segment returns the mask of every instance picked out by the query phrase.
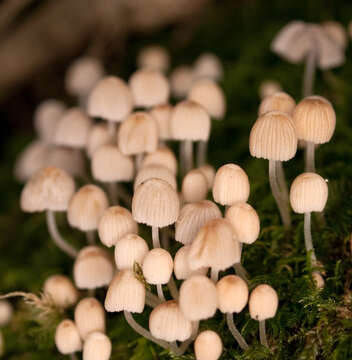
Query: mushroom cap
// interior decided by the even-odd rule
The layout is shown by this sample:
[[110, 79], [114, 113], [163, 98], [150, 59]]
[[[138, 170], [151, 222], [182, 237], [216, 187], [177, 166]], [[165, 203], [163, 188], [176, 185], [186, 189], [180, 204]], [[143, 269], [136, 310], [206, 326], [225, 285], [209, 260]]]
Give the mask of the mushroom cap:
[[75, 60], [69, 67], [66, 73], [65, 80], [65, 85], [66, 89], [70, 94], [78, 96], [86, 96], [93, 88], [96, 84], [104, 75], [104, 71], [103, 67], [101, 63], [98, 59], [91, 57], [82, 57]]
[[249, 145], [250, 152], [253, 157], [262, 158], [269, 160], [284, 161], [289, 160], [295, 156], [297, 149], [297, 140], [296, 129], [291, 117], [286, 113], [275, 111], [271, 111], [259, 117], [254, 124], [250, 132]]
[[58, 275], [53, 275], [47, 278], [44, 283], [43, 287], [43, 291], [45, 295], [50, 297], [50, 298], [57, 307], [61, 308], [65, 308], [69, 307], [73, 305], [77, 302], [79, 294], [72, 281], [68, 277], [63, 275], [57, 274]]
[[55, 144], [75, 148], [83, 148], [86, 146], [89, 132], [92, 123], [90, 118], [86, 116], [84, 112], [78, 108], [71, 108], [66, 111], [62, 116], [58, 122], [55, 130], [54, 139]]
[[326, 21], [321, 24], [321, 25], [323, 29], [342, 49], [345, 49], [347, 45], [348, 38], [347, 37], [347, 33], [344, 26], [343, 25], [336, 21]]
[[111, 355], [112, 345], [110, 340], [104, 333], [98, 332], [90, 333], [84, 343], [83, 350], [83, 357], [82, 355], [83, 360], [109, 360]]
[[124, 270], [118, 272], [114, 277], [108, 289], [105, 300], [105, 307], [106, 311], [111, 312], [117, 312], [125, 310], [134, 313], [142, 313], [144, 308], [145, 302], [145, 297], [146, 293], [144, 284], [137, 279], [134, 274], [132, 270]]
[[90, 184], [81, 187], [73, 196], [70, 202], [67, 213], [68, 222], [71, 226], [79, 229], [82, 231], [88, 231], [97, 229], [99, 221], [103, 213], [109, 204], [108, 199], [104, 191], [97, 186]]
[[273, 111], [278, 111], [283, 112], [287, 114], [292, 115], [295, 108], [296, 104], [295, 100], [288, 94], [284, 92], [280, 91], [281, 92], [275, 92], [273, 95], [265, 97], [261, 102], [258, 112], [259, 116], [263, 115], [268, 112]]
[[161, 165], [167, 167], [175, 176], [177, 173], [177, 161], [176, 157], [172, 151], [167, 147], [160, 147], [153, 152], [148, 154], [144, 157], [142, 167], [150, 165]]
[[110, 282], [114, 273], [114, 268], [109, 255], [104, 249], [96, 246], [87, 246], [80, 250], [74, 264], [73, 272], [74, 281], [78, 289], [92, 289], [107, 286]]
[[151, 116], [155, 119], [157, 123], [158, 129], [159, 138], [162, 140], [169, 140], [173, 137], [171, 135], [170, 124], [170, 120], [172, 112], [173, 107], [169, 104], [161, 104], [153, 107], [149, 112]]
[[184, 280], [194, 275], [206, 275], [208, 268], [200, 268], [196, 270], [194, 270], [190, 269], [188, 258], [190, 249], [190, 245], [186, 246], [188, 245], [184, 246], [183, 246], [176, 252], [174, 260], [174, 271], [175, 275], [178, 280]]
[[265, 80], [260, 84], [259, 91], [260, 98], [263, 99], [268, 96], [274, 95], [275, 93], [283, 91], [280, 83], [274, 80]]
[[278, 306], [278, 296], [275, 290], [270, 286], [266, 284], [259, 285], [251, 292], [249, 300], [249, 311], [251, 318], [258, 321], [262, 321], [274, 317], [276, 313]]
[[184, 341], [191, 337], [192, 330], [192, 325], [190, 321], [185, 318], [177, 302], [172, 300], [160, 304], [154, 308], [150, 315], [149, 320], [149, 328], [151, 333], [155, 338], [164, 340], [169, 342], [180, 341]]
[[5, 326], [11, 321], [13, 313], [13, 308], [10, 302], [6, 300], [0, 300], [0, 326], [3, 327]]
[[63, 211], [67, 210], [69, 202], [74, 192], [75, 186], [74, 181], [70, 175], [63, 170], [53, 167], [45, 167], [33, 174], [22, 190], [20, 203], [22, 211], [32, 212], [48, 210], [57, 211]]
[[121, 78], [113, 76], [106, 76], [97, 83], [90, 94], [88, 101], [88, 114], [93, 117], [103, 118], [105, 120], [116, 122], [121, 122], [129, 115], [133, 108], [133, 96], [127, 84]]
[[209, 190], [212, 189], [214, 180], [215, 178], [215, 174], [216, 172], [214, 167], [208, 164], [206, 164], [197, 168], [197, 170], [201, 171], [207, 180]]
[[225, 114], [226, 110], [226, 103], [225, 96], [223, 91], [217, 83], [212, 80], [208, 79], [202, 79], [195, 82], [192, 86], [190, 90], [188, 95], [188, 99], [193, 101], [203, 106], [211, 117], [218, 120], [222, 120]]
[[210, 267], [218, 272], [226, 269], [239, 262], [240, 260], [240, 244], [233, 236], [233, 231], [229, 222], [224, 219], [215, 219], [206, 223], [200, 230], [190, 246], [191, 246], [188, 258], [189, 264], [191, 269], [198, 269], [204, 267]]
[[219, 280], [216, 285], [218, 294], [218, 306], [221, 312], [226, 313], [239, 313], [243, 310], [246, 305], [248, 301], [249, 292], [248, 287], [245, 281], [236, 275], [227, 275]]
[[139, 170], [135, 179], [134, 186], [135, 191], [142, 183], [148, 180], [154, 178], [163, 180], [167, 182], [176, 192], [177, 186], [175, 174], [168, 168], [162, 165], [152, 164], [150, 165], [144, 166]]
[[69, 319], [65, 319], [60, 322], [56, 329], [55, 334], [55, 343], [57, 348], [60, 353], [65, 355], [68, 354], [72, 354], [78, 351], [82, 351], [82, 344], [80, 336], [77, 327], [73, 321]]
[[157, 71], [151, 70], [144, 69], [138, 70], [130, 77], [129, 83], [134, 99], [135, 105], [137, 106], [149, 108], [158, 105], [167, 103], [169, 98], [170, 89], [168, 79], [161, 73]]
[[175, 190], [164, 180], [152, 178], [146, 181], [137, 188], [132, 199], [132, 213], [133, 217], [138, 223], [142, 223], [159, 228], [167, 226], [174, 223], [178, 219], [180, 205], [178, 196]]
[[134, 155], [146, 152], [148, 153], [153, 152], [157, 149], [158, 143], [158, 129], [156, 121], [151, 115], [146, 112], [134, 112], [120, 126], [117, 137], [119, 147], [122, 153], [126, 155]]
[[89, 334], [96, 332], [100, 332], [105, 333], [105, 313], [104, 309], [102, 305], [96, 298], [92, 297], [86, 297], [79, 302], [76, 307], [74, 313], [74, 319], [80, 335], [82, 340], [86, 340]]
[[227, 209], [225, 217], [230, 223], [236, 235], [237, 240], [242, 243], [250, 244], [254, 243], [257, 239], [259, 235], [260, 229], [260, 221], [259, 217], [257, 213], [253, 207], [247, 203], [238, 202], [233, 205]]
[[330, 102], [321, 96], [311, 96], [305, 98], [297, 105], [293, 114], [293, 120], [298, 139], [312, 142], [316, 144], [321, 144], [330, 141], [335, 129], [336, 121], [336, 117], [335, 112]]
[[86, 151], [89, 157], [91, 158], [96, 150], [101, 146], [109, 144], [111, 141], [111, 136], [108, 129], [107, 125], [99, 123], [100, 124], [96, 124], [91, 127], [88, 135], [86, 147]]
[[316, 271], [312, 273], [312, 277], [315, 285], [317, 289], [321, 289], [324, 288], [325, 283], [324, 279], [320, 273]]
[[117, 146], [111, 145], [103, 145], [96, 150], [93, 155], [91, 164], [92, 172], [93, 177], [97, 180], [103, 182], [120, 182], [125, 181], [127, 182], [132, 180], [134, 175], [134, 163], [131, 157], [125, 155], [121, 153]]
[[194, 64], [194, 76], [197, 78], [208, 78], [217, 81], [221, 80], [223, 76], [223, 70], [221, 62], [219, 58], [215, 54], [209, 53], [202, 53], [196, 60]]
[[216, 360], [220, 358], [223, 348], [221, 339], [217, 333], [211, 330], [205, 330], [198, 335], [194, 343], [194, 348], [196, 360]]
[[149, 251], [144, 257], [142, 267], [144, 276], [147, 282], [154, 285], [161, 284], [167, 284], [169, 281], [173, 271], [173, 260], [169, 252], [161, 248], [156, 248]]
[[171, 130], [172, 135], [175, 140], [205, 141], [209, 138], [211, 125], [210, 117], [204, 107], [193, 101], [187, 100], [179, 103], [175, 106], [171, 116], [170, 122]]
[[129, 233], [117, 240], [115, 247], [115, 261], [117, 269], [122, 270], [128, 269], [133, 270], [135, 262], [141, 266], [145, 257], [149, 250], [148, 245], [145, 240], [136, 234]]
[[131, 233], [136, 235], [138, 232], [138, 225], [134, 220], [130, 211], [127, 209], [120, 206], [113, 206], [106, 209], [102, 215], [99, 222], [98, 227], [98, 231], [99, 237], [101, 241], [105, 246], [110, 247], [114, 245], [122, 238], [126, 235]]
[[309, 173], [304, 173], [295, 178], [291, 186], [290, 191], [290, 201], [293, 211], [297, 213], [320, 212], [323, 210], [326, 204], [328, 196], [328, 186], [326, 181], [319, 175], [315, 173], [311, 173], [307, 172]]
[[213, 187], [213, 194], [214, 200], [218, 203], [222, 205], [232, 205], [237, 202], [246, 202], [248, 199], [250, 191], [250, 186], [247, 174], [245, 172], [241, 167], [235, 164], [225, 164], [218, 169], [215, 176]]
[[194, 79], [194, 75], [192, 67], [188, 66], [179, 66], [175, 67], [170, 76], [170, 81], [171, 91], [175, 98], [180, 99], [187, 97], [193, 83]]
[[204, 174], [199, 169], [193, 169], [187, 173], [184, 178], [182, 184], [182, 193], [184, 201], [190, 203], [194, 202], [198, 202], [206, 199], [208, 192], [208, 182]]
[[163, 72], [165, 72], [169, 69], [170, 63], [170, 56], [166, 48], [159, 45], [151, 45], [143, 48], [139, 53], [137, 59], [137, 63], [139, 68]]
[[175, 225], [175, 240], [184, 244], [184, 245], [191, 244], [197, 235], [200, 229], [209, 221], [214, 219], [221, 218], [222, 216], [221, 212], [216, 204], [211, 201], [203, 200], [204, 201], [196, 202], [184, 205], [181, 210], [179, 216]]
[[185, 317], [191, 321], [196, 321], [206, 319], [212, 317], [216, 312], [218, 303], [217, 300], [217, 294], [216, 287], [212, 281], [207, 277], [203, 275], [194, 275], [184, 281], [181, 286], [180, 289], [179, 301], [180, 307]]
[[66, 110], [65, 104], [60, 101], [53, 99], [49, 99], [39, 104], [35, 111], [34, 116], [34, 127], [38, 135], [39, 139], [46, 143], [53, 143], [54, 136], [57, 125], [60, 119], [63, 115]]

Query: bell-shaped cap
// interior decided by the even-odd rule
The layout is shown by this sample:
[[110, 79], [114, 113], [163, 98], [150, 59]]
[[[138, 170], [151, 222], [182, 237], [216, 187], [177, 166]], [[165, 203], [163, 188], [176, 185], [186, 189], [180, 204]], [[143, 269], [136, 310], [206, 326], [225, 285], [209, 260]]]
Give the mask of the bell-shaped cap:
[[304, 173], [295, 178], [291, 186], [290, 191], [290, 201], [293, 211], [297, 213], [319, 212], [323, 211], [327, 201], [328, 195], [328, 186], [326, 181], [319, 175], [315, 173], [311, 173], [307, 172], [309, 173]]
[[167, 103], [169, 98], [170, 89], [168, 79], [161, 73], [157, 71], [151, 70], [142, 69], [135, 72], [131, 77], [129, 81], [130, 88], [132, 92], [134, 99], [135, 105], [138, 107], [142, 107], [149, 108], [158, 105]]
[[195, 78], [208, 78], [217, 81], [221, 80], [223, 76], [223, 70], [221, 62], [219, 58], [215, 54], [209, 53], [202, 53], [197, 59], [194, 64], [194, 74]]
[[221, 312], [226, 313], [239, 313], [243, 310], [247, 303], [249, 294], [248, 287], [245, 281], [236, 275], [227, 275], [219, 280], [216, 285], [218, 294], [218, 306]]
[[168, 168], [175, 176], [177, 173], [177, 160], [175, 154], [169, 148], [164, 146], [165, 147], [160, 147], [153, 152], [148, 154], [144, 157], [142, 167], [150, 165], [160, 165]]
[[324, 31], [343, 49], [345, 49], [347, 45], [348, 40], [347, 33], [344, 26], [340, 23], [336, 21], [326, 21], [321, 24], [321, 25]]
[[152, 117], [156, 120], [158, 128], [159, 138], [162, 140], [168, 140], [172, 139], [172, 137], [170, 127], [170, 120], [172, 112], [173, 107], [169, 104], [163, 104], [155, 106], [149, 112]]
[[133, 270], [135, 262], [141, 266], [145, 257], [149, 250], [147, 242], [141, 237], [136, 234], [129, 233], [122, 237], [118, 239], [115, 246], [115, 261], [117, 269], [122, 270], [128, 269]]
[[130, 115], [121, 125], [117, 136], [119, 147], [122, 153], [126, 155], [135, 155], [137, 154], [154, 152], [157, 148], [158, 142], [158, 129], [156, 121], [151, 115], [146, 112], [135, 112]]
[[77, 302], [79, 294], [73, 283], [70, 278], [66, 276], [58, 274], [59, 275], [53, 275], [47, 278], [44, 283], [43, 287], [43, 291], [45, 295], [49, 297], [57, 307], [61, 308], [65, 308], [69, 307], [73, 305]]
[[260, 97], [262, 100], [268, 96], [271, 96], [278, 92], [281, 92], [282, 90], [281, 84], [278, 82], [274, 80], [264, 80], [260, 85], [259, 89], [259, 93]]
[[200, 202], [192, 203], [184, 205], [181, 210], [175, 226], [175, 240], [180, 242], [186, 245], [192, 243], [200, 229], [208, 222], [214, 219], [221, 218], [222, 216], [221, 212], [216, 204], [207, 200], [205, 200]]
[[114, 277], [108, 289], [105, 300], [105, 307], [106, 311], [111, 312], [117, 312], [126, 310], [126, 311], [134, 313], [142, 313], [144, 308], [145, 302], [145, 296], [146, 294], [144, 284], [137, 279], [134, 274], [132, 270], [124, 270], [118, 272]]
[[230, 223], [235, 233], [237, 240], [242, 243], [251, 244], [256, 241], [259, 235], [260, 229], [260, 221], [259, 217], [257, 213], [253, 207], [247, 203], [238, 202], [233, 205], [227, 209], [225, 217]]
[[297, 148], [297, 141], [296, 129], [292, 120], [291, 116], [285, 113], [276, 111], [272, 111], [264, 114], [257, 119], [252, 128], [250, 133], [249, 146], [250, 152], [253, 157], [262, 158], [269, 160], [284, 161], [289, 160], [295, 156]]
[[239, 262], [240, 260], [240, 244], [233, 236], [233, 231], [229, 222], [224, 219], [214, 219], [205, 224], [200, 230], [192, 243], [188, 257], [191, 270], [192, 269], [198, 269], [204, 267], [210, 267], [218, 272], [226, 269]]
[[278, 306], [278, 296], [275, 290], [270, 286], [266, 284], [259, 285], [251, 292], [249, 300], [249, 311], [251, 318], [256, 320], [261, 321], [274, 317], [276, 313]]
[[217, 300], [217, 292], [216, 287], [212, 281], [208, 277], [201, 275], [195, 275], [185, 280], [182, 284], [180, 288], [179, 304], [182, 311], [186, 318], [192, 321], [197, 321], [206, 319], [212, 317], [216, 312], [218, 303]]
[[79, 302], [76, 307], [74, 313], [74, 319], [80, 335], [83, 340], [86, 340], [90, 333], [99, 332], [105, 333], [105, 313], [104, 309], [102, 305], [96, 298], [92, 297], [86, 297]]
[[215, 201], [220, 204], [230, 206], [237, 202], [246, 202], [248, 199], [250, 191], [250, 186], [247, 174], [245, 172], [241, 167], [235, 164], [225, 164], [217, 170], [214, 181], [213, 188], [213, 196]]
[[172, 113], [170, 122], [171, 130], [172, 135], [175, 140], [206, 141], [209, 137], [210, 133], [211, 123], [210, 118], [207, 112], [202, 105], [190, 100], [186, 100], [176, 105]]
[[187, 173], [184, 178], [182, 184], [182, 192], [183, 200], [190, 203], [194, 202], [198, 202], [206, 199], [208, 192], [208, 182], [204, 174], [200, 170], [196, 169], [193, 169]]
[[192, 331], [192, 325], [190, 321], [186, 319], [181, 310], [177, 302], [172, 300], [160, 304], [154, 308], [150, 315], [149, 320], [149, 328], [151, 333], [155, 338], [164, 340], [169, 342], [180, 341], [184, 341], [188, 339], [191, 335]]
[[208, 164], [206, 164], [197, 168], [197, 170], [201, 171], [207, 180], [209, 190], [212, 189], [216, 171], [215, 171], [214, 167]]
[[205, 330], [200, 333], [197, 337], [194, 343], [194, 348], [196, 360], [215, 360], [219, 359], [222, 353], [223, 347], [221, 339], [219, 335], [215, 332], [211, 330]]
[[313, 281], [316, 287], [316, 288], [320, 290], [320, 289], [324, 288], [325, 283], [324, 279], [320, 273], [316, 271], [312, 273], [312, 275]]
[[169, 281], [173, 271], [173, 260], [169, 252], [161, 248], [156, 248], [149, 251], [144, 257], [142, 267], [144, 276], [147, 282], [154, 285], [161, 284], [167, 284]]
[[134, 220], [130, 211], [127, 209], [120, 206], [113, 206], [106, 209], [103, 214], [99, 222], [98, 229], [99, 237], [101, 241], [105, 246], [110, 247], [116, 244], [121, 238], [130, 233], [134, 234], [138, 233], [138, 225]]
[[121, 153], [117, 146], [113, 145], [103, 145], [93, 153], [91, 165], [93, 177], [97, 180], [103, 182], [111, 182], [132, 181], [134, 174], [134, 164], [132, 158]]
[[223, 91], [217, 83], [209, 79], [202, 79], [195, 82], [192, 86], [190, 90], [188, 95], [188, 99], [193, 101], [203, 106], [211, 117], [218, 120], [222, 120], [225, 114], [226, 110], [226, 103], [225, 96]]
[[82, 342], [77, 327], [73, 321], [69, 319], [65, 319], [60, 322], [56, 329], [55, 334], [55, 343], [57, 348], [60, 353], [66, 355], [75, 353], [82, 350]]
[[179, 199], [175, 190], [164, 180], [152, 178], [146, 181], [137, 188], [132, 199], [132, 213], [135, 220], [139, 223], [143, 223], [152, 226], [161, 228], [172, 224], [177, 220], [179, 213]]
[[175, 67], [170, 76], [170, 80], [171, 92], [176, 99], [182, 99], [186, 98], [191, 88], [194, 81], [194, 75], [192, 67], [186, 66], [180, 65], [182, 66]]
[[293, 114], [293, 120], [296, 130], [298, 139], [312, 142], [316, 144], [321, 144], [330, 141], [335, 129], [336, 121], [336, 117], [335, 112], [330, 102], [321, 96], [311, 96], [303, 99], [297, 106]]
[[178, 280], [184, 280], [194, 275], [206, 275], [208, 268], [200, 268], [196, 270], [194, 270], [190, 269], [188, 258], [190, 249], [190, 245], [185, 245], [187, 246], [183, 246], [176, 252], [174, 260], [174, 271], [175, 275]]
[[102, 189], [97, 186], [89, 184], [91, 185], [85, 185], [78, 190], [74, 195], [71, 200], [69, 205], [67, 215], [69, 224], [73, 227], [77, 228], [83, 231], [97, 230], [99, 221], [103, 213], [108, 206], [108, 199], [105, 193]]
[[292, 115], [296, 105], [295, 100], [288, 94], [284, 92], [275, 92], [273, 95], [265, 97], [262, 101], [259, 107], [258, 114], [259, 116], [263, 115], [268, 112], [273, 111], [278, 111], [283, 112], [287, 114]]
[[105, 286], [107, 286], [110, 282], [114, 273], [114, 268], [109, 255], [104, 249], [96, 246], [87, 246], [80, 250], [74, 264], [73, 271], [74, 282], [79, 289], [93, 289]]
[[60, 119], [63, 115], [67, 107], [60, 101], [53, 99], [49, 99], [39, 104], [34, 114], [34, 127], [40, 140], [44, 142], [49, 144], [53, 143], [54, 134], [58, 123]]
[[150, 179], [160, 179], [166, 181], [176, 192], [177, 186], [175, 174], [168, 168], [162, 165], [152, 164], [151, 165], [143, 166], [139, 171], [135, 179], [134, 186], [135, 191], [141, 184]]
[[55, 130], [54, 140], [55, 144], [75, 148], [85, 148], [87, 141], [90, 128], [92, 124], [91, 120], [83, 111], [78, 108], [71, 108], [64, 113], [58, 122], [57, 126]]
[[93, 117], [96, 117], [115, 122], [121, 122], [130, 114], [133, 108], [133, 97], [131, 92], [125, 81], [118, 77], [112, 76], [107, 76], [100, 80], [96, 85], [90, 94], [88, 102], [88, 114]]
[[66, 89], [69, 93], [73, 95], [82, 97], [87, 96], [96, 84], [104, 75], [104, 71], [103, 67], [101, 63], [98, 59], [91, 57], [82, 57], [75, 60], [69, 67], [66, 73], [65, 80], [65, 85]]
[[170, 56], [166, 48], [159, 45], [151, 45], [143, 48], [139, 53], [137, 59], [137, 63], [139, 68], [158, 71], [162, 72], [166, 72], [169, 68], [170, 64]]
[[104, 333], [98, 332], [90, 333], [84, 343], [83, 350], [83, 357], [82, 355], [83, 360], [109, 360], [111, 355], [112, 345], [110, 340]]
[[100, 124], [96, 124], [91, 127], [88, 135], [86, 147], [86, 151], [89, 157], [91, 158], [96, 150], [100, 148], [101, 146], [109, 144], [111, 141], [111, 136], [108, 129], [107, 125], [99, 123]]
[[47, 210], [58, 211], [66, 211], [70, 200], [73, 195], [75, 188], [74, 182], [71, 176], [61, 169], [53, 167], [45, 167], [35, 173], [26, 184], [22, 190], [20, 203], [22, 211], [30, 212], [34, 212]]

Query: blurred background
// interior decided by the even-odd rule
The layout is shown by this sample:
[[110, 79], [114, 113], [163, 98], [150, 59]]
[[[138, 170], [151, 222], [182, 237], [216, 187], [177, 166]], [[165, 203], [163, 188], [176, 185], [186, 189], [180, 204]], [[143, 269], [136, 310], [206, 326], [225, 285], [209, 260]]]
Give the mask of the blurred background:
[[[263, 228], [268, 227], [260, 241], [271, 240], [270, 226], [280, 223], [273, 199], [269, 195], [266, 162], [249, 158], [248, 139], [250, 128], [256, 119], [259, 102], [259, 86], [265, 80], [275, 80], [297, 101], [301, 100], [303, 65], [294, 65], [284, 61], [270, 51], [270, 44], [276, 33], [288, 22], [296, 19], [319, 23], [330, 20], [339, 21], [346, 29], [352, 18], [352, 2], [348, 0], [309, 0], [305, 1], [257, 0], [63, 0], [2, 0], [0, 4], [0, 186], [1, 191], [0, 210], [0, 293], [21, 289], [27, 291], [39, 292], [44, 279], [52, 273], [71, 273], [71, 260], [57, 250], [48, 239], [43, 214], [26, 215], [21, 212], [18, 204], [21, 187], [13, 178], [13, 168], [16, 157], [34, 137], [33, 115], [38, 103], [50, 98], [58, 98], [71, 107], [77, 101], [65, 91], [65, 73], [68, 67], [77, 57], [89, 55], [101, 59], [107, 72], [127, 79], [136, 68], [136, 56], [145, 45], [160, 44], [169, 50], [171, 57], [171, 69], [178, 65], [191, 65], [201, 53], [210, 52], [218, 56], [224, 66], [224, 76], [221, 83], [227, 97], [227, 112], [224, 121], [214, 123], [209, 146], [209, 162], [216, 167], [228, 162], [238, 163], [246, 170], [251, 181], [251, 204], [259, 210]], [[324, 72], [318, 71], [315, 92], [333, 102], [337, 115], [337, 129], [332, 142], [322, 146], [317, 155], [318, 172], [329, 179], [331, 195], [327, 212], [332, 215], [324, 236], [326, 240], [318, 250], [330, 273], [335, 275], [336, 261], [346, 255], [352, 217], [351, 193], [352, 159], [352, 52], [351, 39], [348, 34], [346, 61], [341, 67]], [[43, 354], [60, 357], [47, 344], [34, 324], [29, 324], [30, 332], [16, 331], [16, 338], [8, 335], [8, 345], [11, 350], [7, 357], [13, 359], [41, 359], [43, 355], [36, 354], [36, 349], [41, 349]], [[253, 253], [254, 264], [249, 263], [249, 270], [259, 273], [256, 264], [262, 263], [270, 274], [281, 270], [280, 255], [271, 247], [273, 257], [265, 259]], [[288, 176], [290, 181], [303, 169], [301, 152], [289, 165]], [[344, 295], [350, 263], [341, 268], [341, 283], [332, 289], [335, 294]], [[144, 359], [148, 357], [133, 357], [129, 354], [114, 358]], [[112, 333], [118, 337], [122, 330], [116, 328]]]

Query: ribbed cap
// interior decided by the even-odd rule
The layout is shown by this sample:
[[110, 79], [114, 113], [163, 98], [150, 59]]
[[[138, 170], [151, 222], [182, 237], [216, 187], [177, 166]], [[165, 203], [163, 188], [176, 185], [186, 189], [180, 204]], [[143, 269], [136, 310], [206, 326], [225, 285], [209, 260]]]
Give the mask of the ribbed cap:
[[112, 345], [110, 340], [104, 333], [98, 332], [93, 333], [89, 334], [84, 344], [83, 349], [83, 360], [109, 360], [111, 355]]
[[262, 101], [259, 107], [258, 114], [259, 116], [263, 115], [268, 112], [273, 111], [278, 111], [283, 112], [291, 116], [296, 106], [295, 100], [288, 94], [284, 92], [276, 92], [270, 96], [265, 97]]
[[252, 128], [250, 133], [249, 146], [250, 152], [253, 157], [262, 158], [269, 160], [284, 161], [289, 160], [295, 156], [297, 148], [297, 139], [296, 130], [291, 117], [283, 112], [273, 111], [265, 114], [257, 119]]
[[218, 81], [223, 77], [223, 70], [221, 62], [219, 58], [215, 54], [209, 53], [202, 53], [197, 59], [194, 64], [194, 76], [197, 78], [209, 78], [213, 80]]
[[150, 153], [145, 156], [143, 162], [142, 167], [150, 165], [159, 165], [167, 167], [175, 176], [177, 173], [177, 160], [175, 154], [167, 147], [160, 147], [155, 151], [151, 153]]
[[58, 274], [59, 275], [53, 275], [47, 278], [44, 283], [43, 287], [43, 291], [45, 295], [49, 297], [57, 307], [61, 308], [65, 308], [69, 307], [73, 305], [77, 302], [79, 294], [73, 283], [70, 278], [66, 276]]
[[139, 185], [150, 179], [160, 179], [166, 181], [176, 192], [177, 186], [175, 174], [168, 168], [162, 165], [152, 164], [151, 165], [143, 166], [139, 171], [135, 179], [134, 185], [134, 189], [137, 189]]
[[187, 97], [192, 85], [194, 80], [194, 76], [192, 67], [188, 66], [184, 66], [180, 65], [182, 66], [175, 67], [170, 76], [171, 91], [174, 97], [178, 99], [182, 99]]
[[194, 348], [196, 360], [215, 360], [219, 359], [222, 353], [223, 348], [221, 339], [218, 334], [211, 330], [207, 330], [200, 333], [197, 337], [194, 343]]
[[88, 157], [92, 157], [94, 153], [98, 148], [102, 146], [110, 143], [111, 139], [111, 135], [109, 134], [108, 127], [104, 124], [96, 124], [90, 128], [87, 141], [86, 149], [88, 156]]
[[144, 257], [142, 267], [144, 276], [147, 282], [155, 285], [160, 284], [164, 284], [168, 283], [172, 274], [173, 270], [173, 260], [169, 252], [161, 248], [156, 248], [149, 251]]
[[328, 186], [326, 181], [319, 175], [315, 173], [304, 173], [296, 177], [291, 186], [290, 193], [290, 202], [293, 210], [297, 213], [320, 212], [323, 210], [326, 204], [328, 196]]
[[204, 174], [200, 170], [194, 169], [187, 173], [183, 180], [182, 185], [182, 190], [183, 200], [190, 203], [194, 202], [198, 202], [206, 199], [208, 192], [208, 182]]
[[251, 292], [249, 300], [249, 311], [251, 318], [260, 321], [275, 317], [278, 306], [278, 297], [276, 292], [271, 286], [264, 284], [259, 285]]
[[65, 355], [74, 353], [82, 350], [82, 344], [80, 336], [77, 328], [75, 324], [72, 320], [66, 319], [59, 323], [56, 329], [55, 336], [55, 343], [57, 348], [60, 353]]
[[166, 48], [159, 45], [151, 45], [143, 48], [139, 53], [137, 59], [137, 63], [139, 68], [165, 72], [169, 69], [170, 63], [170, 56]]
[[190, 249], [190, 245], [185, 245], [187, 246], [183, 246], [176, 252], [174, 260], [174, 271], [175, 275], [178, 280], [184, 280], [194, 275], [206, 275], [208, 268], [202, 268], [195, 270], [190, 269], [188, 258]]
[[170, 104], [160, 104], [162, 105], [157, 105], [153, 107], [150, 111], [150, 115], [156, 120], [158, 128], [159, 138], [162, 140], [169, 140], [173, 137], [171, 135], [170, 124], [170, 120], [173, 108]]

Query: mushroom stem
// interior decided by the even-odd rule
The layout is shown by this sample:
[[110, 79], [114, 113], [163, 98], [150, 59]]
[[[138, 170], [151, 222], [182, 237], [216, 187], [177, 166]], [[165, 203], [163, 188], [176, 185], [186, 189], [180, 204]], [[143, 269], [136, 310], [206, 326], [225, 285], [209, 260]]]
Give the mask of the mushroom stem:
[[136, 173], [138, 172], [142, 165], [144, 156], [143, 153], [140, 153], [135, 155], [135, 169]]
[[95, 295], [95, 289], [94, 288], [92, 289], [88, 289], [87, 292], [88, 297], [94, 297]]
[[197, 166], [199, 167], [205, 164], [206, 162], [206, 156], [208, 144], [208, 141], [199, 141], [197, 145]]
[[117, 187], [117, 191], [120, 198], [125, 204], [126, 205], [130, 208], [131, 207], [132, 199], [132, 198], [129, 192], [125, 190], [125, 188], [121, 185], [119, 183], [115, 183], [116, 187]]
[[154, 308], [155, 307], [161, 303], [161, 300], [157, 296], [150, 292], [151, 291], [146, 290], [146, 301], [147, 305], [148, 305]]
[[313, 142], [307, 141], [306, 144], [306, 148], [305, 152], [306, 158], [306, 172], [316, 172], [315, 167], [315, 145]]
[[114, 136], [116, 131], [116, 123], [112, 121], [107, 121], [108, 129], [108, 134], [110, 139], [113, 139]]
[[156, 286], [159, 299], [163, 302], [166, 301], [163, 291], [162, 286], [162, 284], [157, 284]]
[[161, 230], [161, 244], [164, 249], [169, 251], [169, 235], [167, 229], [164, 228], [164, 230]]
[[189, 172], [193, 167], [193, 145], [191, 140], [184, 140], [184, 150], [185, 168], [185, 174]]
[[95, 243], [95, 234], [94, 230], [90, 231], [87, 231], [86, 234], [87, 243], [90, 245], [94, 245]]
[[171, 275], [170, 279], [167, 285], [172, 297], [173, 297], [174, 300], [178, 300], [179, 296], [179, 293], [176, 284], [172, 275]]
[[233, 318], [233, 314], [231, 313], [226, 313], [226, 319], [228, 327], [233, 336], [238, 343], [241, 348], [241, 349], [246, 350], [249, 348], [248, 345], [245, 340], [240, 333], [235, 325]]
[[277, 161], [273, 160], [269, 160], [269, 180], [272, 192], [278, 207], [284, 226], [289, 227], [291, 226], [291, 220], [288, 205], [285, 201], [282, 195], [278, 184], [277, 169], [277, 164], [276, 166]]
[[247, 271], [245, 269], [241, 263], [235, 263], [233, 266], [236, 274], [240, 277], [248, 284], [249, 284], [248, 275]]
[[73, 354], [70, 354], [70, 359], [73, 360], [78, 360], [77, 355], [75, 353], [71, 353]]
[[108, 189], [109, 199], [110, 199], [111, 205], [117, 205], [118, 203], [118, 195], [117, 184], [114, 182], [109, 182], [107, 185]]
[[315, 253], [312, 241], [311, 228], [311, 213], [309, 212], [304, 214], [304, 232], [305, 244], [306, 250], [310, 257], [312, 267], [316, 266], [316, 262], [317, 262]]
[[285, 175], [282, 162], [278, 160], [277, 164], [277, 168], [278, 182], [281, 193], [283, 197], [287, 204], [289, 204], [289, 196], [287, 184], [285, 179]]
[[160, 248], [161, 246], [160, 247], [159, 232], [159, 228], [154, 226], [152, 226], [152, 234], [153, 248]]
[[214, 269], [215, 268], [211, 268], [211, 280], [215, 283], [217, 283], [219, 274], [219, 271]]
[[153, 342], [163, 348], [166, 349], [170, 350], [173, 354], [178, 355], [180, 355], [180, 349], [176, 346], [175, 345], [159, 339], [156, 339], [151, 333], [136, 322], [133, 317], [131, 313], [125, 310], [124, 311], [124, 316], [126, 320], [132, 329], [139, 334], [145, 338]]
[[266, 334], [265, 320], [260, 320], [259, 323], [259, 329], [260, 341], [262, 345], [268, 348], [269, 347], [268, 344]]
[[198, 334], [199, 326], [199, 321], [193, 321], [192, 324], [192, 333], [190, 337], [190, 338], [183, 342], [182, 343], [180, 346], [181, 354], [182, 354], [186, 351], [189, 346], [196, 338]]
[[179, 146], [179, 154], [180, 164], [179, 169], [180, 167], [180, 173], [182, 179], [184, 177], [186, 172], [185, 171], [185, 150], [184, 141], [180, 141]]
[[57, 227], [56, 222], [55, 215], [53, 211], [51, 210], [47, 210], [46, 213], [46, 218], [48, 230], [52, 239], [57, 246], [64, 252], [71, 257], [74, 258], [77, 256], [77, 250], [65, 241], [60, 234]]
[[316, 60], [316, 52], [314, 48], [310, 50], [306, 58], [304, 75], [303, 86], [303, 97], [311, 96], [313, 93], [314, 82], [315, 78]]

